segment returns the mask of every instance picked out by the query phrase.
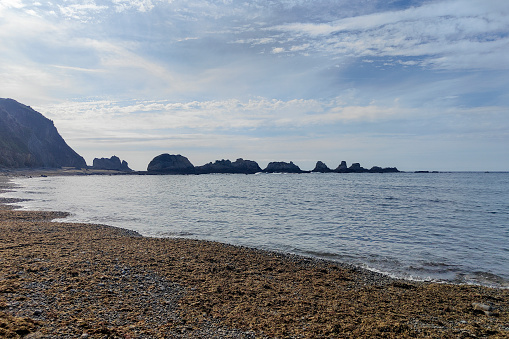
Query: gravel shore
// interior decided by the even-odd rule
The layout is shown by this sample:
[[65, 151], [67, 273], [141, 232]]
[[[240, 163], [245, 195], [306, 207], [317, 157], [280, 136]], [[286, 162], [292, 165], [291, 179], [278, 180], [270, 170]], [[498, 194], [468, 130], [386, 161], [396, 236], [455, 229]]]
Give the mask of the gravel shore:
[[[13, 338], [303, 338], [426, 338], [430, 337], [463, 338], [509, 338], [509, 290], [482, 287], [403, 281], [348, 265], [212, 242], [184, 239], [165, 239], [141, 237], [135, 232], [109, 226], [53, 222], [66, 213], [18, 211], [4, 204], [14, 201], [3, 198], [0, 203], [0, 337]], [[0, 190], [9, 189], [8, 178], [0, 176]]]

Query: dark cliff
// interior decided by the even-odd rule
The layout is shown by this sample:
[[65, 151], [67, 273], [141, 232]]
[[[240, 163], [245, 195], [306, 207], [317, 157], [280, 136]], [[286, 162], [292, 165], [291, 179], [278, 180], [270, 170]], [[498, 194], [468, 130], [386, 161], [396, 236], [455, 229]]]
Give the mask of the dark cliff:
[[52, 168], [71, 167], [82, 168], [86, 167], [86, 163], [84, 159], [71, 148], [66, 143], [60, 135], [54, 125], [53, 122], [31, 108], [20, 103], [12, 99], [4, 99], [0, 98], [0, 167], [9, 168], [28, 168], [43, 167]]

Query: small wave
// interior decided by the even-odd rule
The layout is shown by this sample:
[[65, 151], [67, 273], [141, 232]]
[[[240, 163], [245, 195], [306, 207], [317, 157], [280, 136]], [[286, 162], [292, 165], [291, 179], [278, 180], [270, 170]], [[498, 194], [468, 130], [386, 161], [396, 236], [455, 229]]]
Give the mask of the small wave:
[[47, 192], [41, 191], [26, 191], [22, 193], [30, 194], [39, 195], [43, 195], [47, 194]]
[[195, 235], [194, 233], [186, 231], [168, 231], [164, 232], [157, 232], [157, 236], [162, 237], [189, 237]]
[[389, 269], [383, 269], [371, 266], [371, 265], [363, 263], [363, 264], [356, 265], [362, 268], [373, 272], [382, 274], [391, 278], [397, 279], [401, 279], [410, 281], [423, 282], [444, 282], [447, 280], [442, 280], [429, 276], [416, 274], [412, 274], [408, 272], [397, 271]]
[[446, 267], [457, 266], [455, 265], [448, 264], [441, 262], [423, 262], [422, 265], [436, 267], [434, 266], [441, 267]]
[[342, 257], [341, 256], [335, 253], [321, 251], [303, 250], [294, 249], [295, 252], [299, 252], [304, 255], [318, 258], [327, 259], [339, 259]]
[[465, 274], [460, 276], [461, 280], [464, 280], [466, 283], [471, 284], [486, 286], [498, 288], [509, 289], [509, 280], [505, 279], [502, 277], [492, 273], [480, 271], [477, 271], [470, 274]]

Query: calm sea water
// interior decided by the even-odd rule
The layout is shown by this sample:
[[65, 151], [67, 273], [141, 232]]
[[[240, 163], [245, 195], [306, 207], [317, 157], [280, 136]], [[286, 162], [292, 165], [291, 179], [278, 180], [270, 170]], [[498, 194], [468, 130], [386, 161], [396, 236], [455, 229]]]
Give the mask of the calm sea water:
[[509, 288], [509, 173], [442, 173], [434, 174], [396, 173], [392, 174], [289, 174], [166, 176], [81, 176], [16, 179], [19, 189], [3, 196], [32, 199], [22, 203], [24, 209], [69, 211], [72, 215], [65, 221], [102, 223], [134, 230], [146, 236], [165, 237], [181, 237], [203, 239], [347, 262], [398, 277], [409, 279], [446, 281], [457, 283], [470, 283]]

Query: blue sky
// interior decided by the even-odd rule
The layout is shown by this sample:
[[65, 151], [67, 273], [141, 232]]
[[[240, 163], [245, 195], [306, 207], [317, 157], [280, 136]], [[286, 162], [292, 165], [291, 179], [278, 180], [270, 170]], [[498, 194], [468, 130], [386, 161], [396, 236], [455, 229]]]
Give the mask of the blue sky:
[[66, 141], [91, 164], [94, 157], [118, 156], [127, 161], [133, 169], [144, 170], [151, 159], [161, 153], [186, 155], [195, 166], [219, 159], [243, 158], [257, 161], [263, 167], [270, 161], [293, 161], [303, 169], [312, 169], [319, 159], [333, 169], [343, 160], [360, 163], [364, 166], [396, 166], [402, 170], [509, 170], [509, 1], [487, 0], [426, 1], [322, 0], [183, 1], [179, 0], [0, 0], [0, 96], [13, 98], [39, 111], [52, 120]]

